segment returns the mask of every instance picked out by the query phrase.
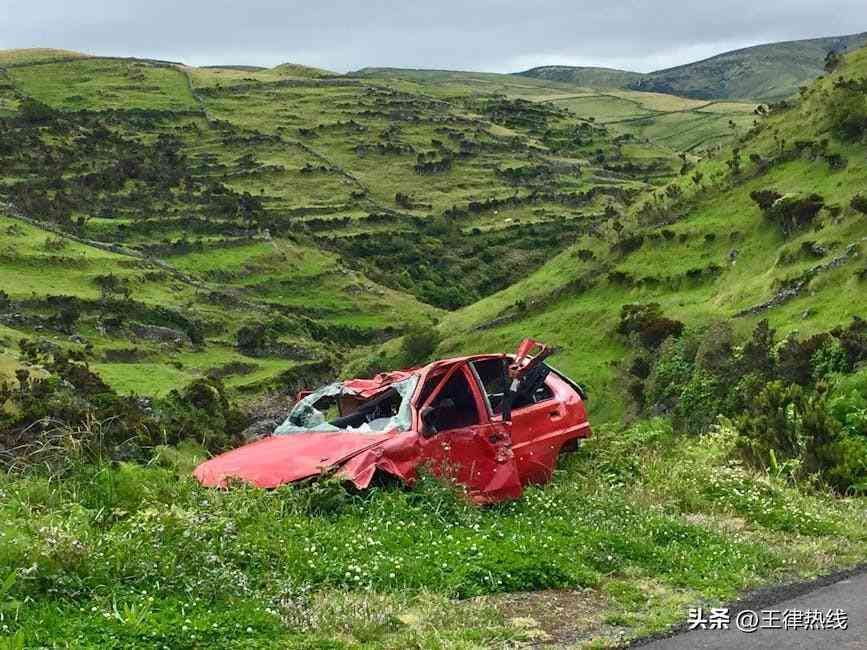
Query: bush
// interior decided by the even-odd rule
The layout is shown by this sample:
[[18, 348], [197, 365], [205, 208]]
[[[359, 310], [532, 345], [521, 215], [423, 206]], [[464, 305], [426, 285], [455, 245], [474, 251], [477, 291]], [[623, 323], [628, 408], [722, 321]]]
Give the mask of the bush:
[[54, 119], [57, 114], [55, 110], [46, 104], [38, 100], [29, 97], [22, 100], [19, 107], [20, 115], [22, 120], [30, 124], [40, 124], [48, 122]]
[[656, 412], [667, 412], [674, 409], [684, 388], [690, 381], [694, 366], [685, 351], [684, 342], [670, 339], [663, 343], [658, 352], [658, 358], [647, 380], [646, 397], [647, 404]]
[[697, 435], [709, 430], [711, 426], [716, 422], [722, 410], [725, 393], [725, 385], [712, 375], [699, 370], [694, 372], [688, 383], [683, 386], [678, 397], [677, 404], [673, 412], [672, 423], [673, 427], [676, 431], [693, 435]]
[[852, 142], [860, 139], [867, 129], [867, 99], [863, 92], [855, 88], [840, 86], [835, 91], [831, 97], [827, 110], [832, 130], [836, 137], [844, 141]]
[[412, 366], [419, 365], [427, 361], [436, 349], [441, 340], [441, 337], [433, 325], [418, 325], [414, 326], [405, 333], [401, 342], [401, 356], [403, 363], [407, 366]]
[[766, 219], [776, 225], [787, 235], [810, 224], [815, 218], [824, 205], [824, 199], [819, 195], [814, 193], [805, 197], [793, 196], [784, 196], [778, 199], [769, 207], [763, 211]]
[[768, 378], [774, 371], [775, 367], [774, 350], [775, 330], [770, 328], [767, 319], [763, 319], [757, 325], [749, 341], [745, 342], [738, 364], [741, 375], [755, 374]]
[[743, 460], [753, 467], [766, 469], [779, 463], [799, 459], [803, 450], [803, 422], [805, 413], [814, 407], [805, 394], [803, 388], [795, 384], [787, 384], [781, 381], [773, 381], [766, 385], [751, 404], [748, 411], [737, 419], [736, 424], [739, 434], [735, 448]]
[[264, 324], [259, 323], [242, 326], [238, 331], [236, 335], [236, 344], [239, 351], [245, 354], [252, 356], [259, 354], [269, 346], [272, 341], [273, 337]]
[[[85, 352], [59, 350], [49, 342], [23, 340], [19, 343], [25, 362], [40, 366], [47, 372], [46, 376], [33, 376], [25, 369], [19, 369], [17, 389], [5, 384], [0, 385], [0, 403], [6, 403], [9, 408], [0, 412], [0, 446], [8, 449], [19, 448], [24, 455], [33, 449], [44, 449], [48, 456], [44, 462], [65, 464], [63, 449], [45, 441], [61, 436], [75, 441], [73, 445], [89, 458], [144, 460], [151, 455], [155, 446], [162, 444], [175, 444], [187, 439], [197, 441], [213, 452], [225, 449], [246, 424], [244, 417], [228, 402], [223, 385], [218, 379], [201, 379], [156, 401], [117, 394], [90, 368]], [[18, 462], [18, 454], [9, 456], [13, 464]]]
[[851, 208], [861, 213], [862, 214], [867, 215], [867, 196], [856, 194], [852, 199], [850, 205]]
[[664, 317], [661, 312], [661, 306], [655, 302], [650, 304], [627, 304], [622, 306], [618, 328], [618, 333], [628, 336], [635, 334], [646, 349], [657, 349], [663, 341], [670, 337], [677, 338], [682, 334], [684, 327], [682, 322]]
[[757, 190], [750, 193], [750, 197], [759, 207], [764, 212], [769, 210], [778, 199], [782, 198], [783, 195], [773, 190], [765, 189], [763, 190]]
[[[782, 467], [788, 467], [794, 477], [804, 478], [815, 475], [839, 492], [864, 491], [867, 486], [867, 436], [846, 432], [838, 418], [846, 420], [850, 412], [846, 402], [838, 401], [829, 408], [827, 386], [821, 384], [811, 394], [798, 385], [775, 381], [768, 384], [737, 422], [739, 434], [735, 447], [741, 458], [753, 467], [778, 471]], [[856, 407], [853, 411], [861, 413]]]

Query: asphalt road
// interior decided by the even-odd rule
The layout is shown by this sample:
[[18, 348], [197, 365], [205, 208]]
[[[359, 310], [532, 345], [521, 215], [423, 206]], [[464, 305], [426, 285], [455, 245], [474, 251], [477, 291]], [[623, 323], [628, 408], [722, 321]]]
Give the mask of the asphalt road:
[[[640, 644], [643, 649], [662, 650], [742, 649], [746, 650], [781, 649], [831, 649], [838, 650], [867, 649], [867, 573], [863, 570], [831, 584], [823, 586], [787, 600], [764, 599], [775, 602], [753, 602], [736, 604], [730, 608], [731, 623], [728, 630], [698, 629], [684, 632], [668, 638], [659, 639]], [[848, 629], [758, 629], [754, 632], [746, 633], [738, 629], [735, 624], [737, 612], [749, 609], [758, 613], [760, 617], [771, 617], [773, 625], [778, 625], [786, 610], [793, 611], [820, 610], [824, 613], [838, 608], [846, 612], [848, 620]], [[772, 610], [779, 613], [779, 620], [776, 614], [767, 614]]]

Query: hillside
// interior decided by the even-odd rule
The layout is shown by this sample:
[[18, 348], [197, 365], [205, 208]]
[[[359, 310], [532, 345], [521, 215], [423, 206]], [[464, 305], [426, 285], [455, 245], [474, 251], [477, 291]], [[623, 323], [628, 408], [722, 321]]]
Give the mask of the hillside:
[[[353, 77], [324, 78], [242, 68], [196, 68], [148, 60], [91, 57], [0, 69], [0, 613], [0, 647], [166, 648], [393, 648], [620, 647], [683, 622], [690, 607], [718, 607], [758, 587], [802, 580], [862, 563], [867, 554], [867, 339], [864, 250], [867, 245], [867, 49], [857, 51], [797, 99], [764, 107], [631, 91], [597, 91], [513, 76], [386, 70]], [[521, 500], [483, 508], [471, 506], [457, 486], [425, 475], [409, 490], [384, 480], [360, 495], [330, 478], [265, 491], [234, 483], [226, 490], [203, 489], [190, 475], [200, 460], [273, 428], [300, 388], [456, 353], [511, 350], [527, 335], [559, 347], [551, 362], [588, 388], [593, 437], [560, 459], [549, 484], [527, 485]]]
[[664, 147], [674, 152], [704, 153], [728, 142], [753, 124], [755, 104], [747, 102], [723, 102], [688, 99], [661, 93], [573, 86], [559, 81], [490, 73], [384, 68], [367, 68], [349, 75], [369, 79], [378, 79], [437, 96], [502, 94], [507, 97], [547, 103], [570, 110], [575, 115], [605, 126], [612, 135]]
[[[654, 192], [632, 208], [628, 227], [621, 233], [603, 231], [585, 236], [527, 278], [464, 309], [447, 315], [439, 327], [446, 338], [439, 352], [449, 353], [482, 348], [497, 349], [528, 331], [566, 350], [558, 361], [565, 369], [589, 384], [596, 414], [619, 417], [623, 410], [622, 376], [617, 362], [632, 352], [617, 330], [621, 304], [658, 302], [665, 314], [697, 329], [724, 320], [744, 336], [766, 317], [782, 336], [793, 332], [808, 335], [846, 324], [853, 316], [865, 316], [863, 244], [867, 235], [867, 219], [852, 200], [867, 187], [864, 141], [842, 137], [834, 125], [840, 114], [834, 110], [848, 92], [842, 80], [867, 78], [867, 49], [852, 53], [838, 70], [814, 85], [804, 99], [790, 107], [780, 107], [725, 152], [700, 163], [666, 188]], [[820, 194], [824, 207], [815, 226], [786, 235], [766, 220], [749, 194], [769, 187], [784, 195]], [[867, 116], [863, 96], [854, 95], [855, 124]]]
[[611, 89], [622, 89], [629, 88], [644, 77], [644, 73], [602, 67], [584, 66], [550, 65], [552, 66], [539, 66], [525, 71], [514, 73], [517, 75], [592, 88]]
[[25, 48], [19, 49], [0, 50], [0, 66], [26, 65], [50, 61], [74, 59], [79, 58], [88, 58], [90, 55], [79, 52], [61, 49], [45, 48]]
[[704, 60], [645, 74], [618, 70], [563, 66], [542, 66], [517, 74], [524, 76], [593, 87], [626, 89], [665, 93], [704, 100], [717, 99], [772, 101], [793, 95], [802, 84], [812, 81], [824, 73], [824, 60], [828, 51], [854, 50], [867, 43], [867, 32], [852, 35], [790, 41], [759, 45], [723, 53]]
[[[317, 78], [306, 68], [279, 66], [275, 69], [195, 68], [154, 61], [94, 57], [9, 67], [0, 72], [0, 161], [5, 238], [6, 354], [14, 357], [19, 337], [48, 335], [63, 346], [87, 345], [99, 370], [117, 390], [162, 394], [200, 376], [221, 376], [228, 385], [257, 391], [291, 368], [338, 364], [351, 348], [388, 337], [503, 288], [556, 254], [580, 233], [625, 210], [642, 190], [664, 184], [676, 175], [682, 163], [674, 150], [610, 130], [557, 104], [519, 98], [514, 92], [530, 89], [550, 98], [552, 91], [544, 82], [518, 82], [485, 88], [463, 78], [444, 85], [404, 79]], [[240, 341], [249, 332], [260, 332], [252, 344]], [[45, 283], [44, 263], [57, 276]], [[136, 379], [147, 368], [147, 381]]]

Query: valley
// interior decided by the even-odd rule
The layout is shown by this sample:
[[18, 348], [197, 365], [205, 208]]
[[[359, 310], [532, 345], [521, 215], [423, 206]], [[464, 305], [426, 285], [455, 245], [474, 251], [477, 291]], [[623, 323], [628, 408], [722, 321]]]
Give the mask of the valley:
[[[511, 74], [370, 67], [344, 74], [302, 65], [194, 67], [169, 61], [90, 56], [64, 50], [0, 51], [0, 468], [0, 647], [378, 648], [621, 647], [679, 624], [690, 606], [725, 604], [759, 587], [799, 581], [863, 563], [867, 550], [867, 264], [867, 49], [852, 48], [822, 70], [814, 61], [827, 42], [726, 53], [717, 59], [759, 66], [758, 86], [724, 95], [693, 67], [680, 96], [616, 70], [583, 69]], [[558, 348], [550, 363], [586, 387], [593, 437], [563, 457], [548, 485], [527, 485], [522, 500], [484, 508], [469, 505], [459, 486], [424, 474], [410, 491], [383, 481], [361, 494], [330, 478], [266, 491], [235, 483], [227, 490], [204, 490], [190, 475], [201, 460], [242, 443], [272, 418], [281, 421], [296, 392], [338, 378], [359, 377], [463, 354], [510, 352], [527, 335]], [[767, 81], [793, 54], [807, 62], [796, 87]]]

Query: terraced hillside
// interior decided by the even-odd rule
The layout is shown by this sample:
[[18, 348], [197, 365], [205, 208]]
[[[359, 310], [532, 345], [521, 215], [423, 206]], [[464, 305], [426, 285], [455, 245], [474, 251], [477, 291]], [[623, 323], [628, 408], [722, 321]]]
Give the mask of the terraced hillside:
[[561, 76], [556, 74], [545, 75], [540, 68], [538, 77], [487, 73], [376, 68], [368, 68], [349, 74], [356, 77], [387, 80], [391, 83], [403, 83], [406, 87], [441, 96], [498, 92], [512, 98], [548, 103], [571, 110], [576, 115], [606, 126], [612, 134], [632, 137], [678, 152], [686, 151], [704, 155], [729, 142], [750, 128], [754, 120], [755, 101], [715, 101], [688, 99], [663, 92], [641, 92], [627, 89], [629, 84], [618, 82], [616, 75], [609, 84], [598, 75]]
[[[864, 91], [867, 74], [867, 49], [853, 53], [834, 73], [814, 84], [800, 101], [780, 105], [720, 156], [701, 162], [674, 182], [647, 195], [633, 205], [623, 230], [589, 233], [525, 279], [466, 308], [447, 315], [441, 322], [441, 353], [499, 348], [528, 332], [563, 347], [562, 368], [589, 383], [598, 414], [621, 415], [626, 401], [622, 387], [630, 378], [621, 361], [635, 355], [635, 348], [619, 331], [622, 305], [658, 303], [664, 314], [698, 330], [723, 320], [743, 338], [766, 318], [782, 339], [791, 333], [806, 336], [848, 324], [854, 316], [865, 316], [865, 271], [867, 156], [863, 140], [867, 121], [867, 102]], [[807, 222], [780, 222], [772, 204], [780, 198], [779, 208], [798, 206]], [[771, 192], [765, 212], [759, 204], [764, 192]]]
[[[858, 51], [796, 101], [760, 108], [753, 125], [731, 128], [731, 143], [702, 158], [630, 134], [570, 108], [580, 92], [533, 81], [467, 80], [457, 73], [338, 77], [239, 69], [194, 69], [160, 62], [89, 58], [5, 67], [0, 84], [0, 374], [0, 647], [338, 648], [618, 647], [677, 624], [693, 606], [717, 607], [755, 589], [858, 565], [867, 555], [867, 340], [864, 247], [867, 243], [867, 51]], [[562, 348], [552, 362], [589, 387], [593, 437], [561, 457], [548, 485], [528, 485], [521, 500], [485, 508], [470, 506], [455, 485], [420, 476], [412, 491], [381, 484], [360, 495], [329, 479], [271, 490], [203, 488], [191, 475], [200, 459], [274, 428], [298, 387], [354, 369], [365, 373], [455, 352], [510, 349], [527, 334]], [[622, 120], [640, 108], [686, 114], [702, 105], [661, 95], [616, 94]]]
[[[66, 346], [87, 345], [99, 370], [118, 389], [160, 393], [206, 373], [225, 378], [229, 385], [261, 389], [286, 368], [337, 364], [351, 347], [385, 339], [501, 289], [535, 269], [578, 238], [625, 214], [638, 194], [674, 179], [686, 161], [671, 149], [609, 128], [554, 102], [536, 100], [558, 90], [531, 81], [487, 88], [460, 78], [447, 84], [396, 77], [340, 77], [294, 65], [265, 70], [188, 67], [157, 61], [48, 54], [14, 58], [0, 73], [0, 148], [3, 239], [4, 341], [10, 359], [21, 336], [47, 336]], [[533, 101], [517, 95], [530, 89]]]

